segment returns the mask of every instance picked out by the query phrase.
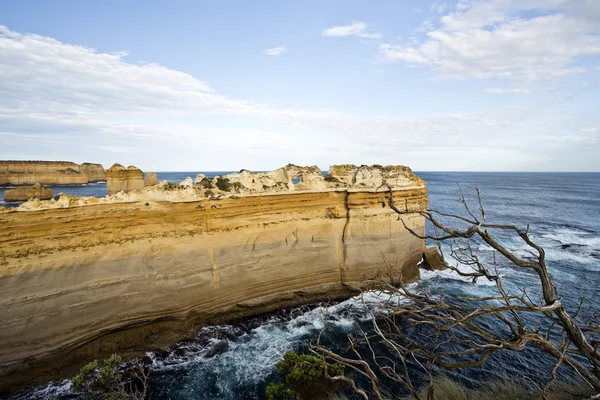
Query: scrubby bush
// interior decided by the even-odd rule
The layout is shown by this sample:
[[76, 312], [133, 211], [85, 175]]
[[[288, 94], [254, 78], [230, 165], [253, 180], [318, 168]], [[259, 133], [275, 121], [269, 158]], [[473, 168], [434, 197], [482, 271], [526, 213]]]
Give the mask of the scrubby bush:
[[114, 354], [103, 361], [100, 367], [98, 361], [95, 360], [82, 367], [79, 374], [74, 377], [71, 381], [73, 389], [86, 399], [119, 400], [131, 399], [132, 400], [140, 400], [146, 398], [146, 391], [147, 377], [146, 372], [142, 366], [134, 363], [127, 368], [119, 368], [122, 361], [120, 355]]
[[212, 181], [208, 178], [203, 178], [200, 182], [199, 184], [205, 189], [210, 189], [214, 188], [214, 185]]
[[279, 384], [275, 384], [271, 383], [266, 389], [267, 400], [301, 400], [300, 394], [292, 389], [286, 387], [286, 385], [281, 383]]
[[232, 187], [232, 185], [229, 178], [217, 177], [216, 185], [219, 190], [226, 191], [230, 191]]
[[[286, 380], [290, 384], [299, 384], [317, 381], [324, 375], [324, 364], [320, 359], [314, 356], [304, 354], [300, 355], [292, 352], [288, 352], [284, 356], [283, 360], [276, 364], [277, 370]], [[344, 366], [339, 364], [334, 364], [326, 363], [329, 376], [336, 376], [344, 374]]]

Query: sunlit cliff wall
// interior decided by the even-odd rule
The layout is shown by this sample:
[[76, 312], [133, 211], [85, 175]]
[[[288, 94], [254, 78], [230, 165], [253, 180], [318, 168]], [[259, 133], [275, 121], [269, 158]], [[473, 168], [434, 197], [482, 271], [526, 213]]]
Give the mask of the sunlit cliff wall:
[[104, 168], [99, 164], [84, 163], [80, 165], [72, 162], [60, 161], [0, 161], [0, 185], [31, 185], [37, 183], [48, 185], [63, 185], [86, 184], [90, 182], [97, 182], [106, 180]]
[[[115, 352], [129, 354], [167, 344], [193, 334], [200, 324], [217, 323], [303, 303], [344, 298], [356, 293], [364, 278], [386, 269], [384, 256], [396, 278], [411, 282], [419, 278], [417, 263], [423, 254], [423, 242], [409, 233], [384, 201], [382, 182], [391, 185], [396, 203], [410, 211], [427, 208], [427, 192], [424, 182], [405, 167], [373, 167], [335, 166], [324, 179], [317, 167], [288, 166], [270, 173], [256, 174], [246, 171], [212, 179], [198, 176], [195, 183], [186, 185], [161, 184], [130, 193], [122, 193], [101, 199], [64, 197], [47, 201], [31, 201], [14, 210], [0, 210], [0, 390], [55, 376], [67, 376], [84, 362]], [[406, 224], [419, 232], [424, 231], [424, 219], [413, 212], [405, 217]]]

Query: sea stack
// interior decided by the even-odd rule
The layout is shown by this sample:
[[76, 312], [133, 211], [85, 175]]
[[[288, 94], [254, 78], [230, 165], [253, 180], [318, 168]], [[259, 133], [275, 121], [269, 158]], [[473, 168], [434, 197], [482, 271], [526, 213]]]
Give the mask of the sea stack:
[[106, 171], [106, 177], [108, 194], [114, 194], [122, 191], [126, 193], [135, 190], [141, 190], [145, 187], [143, 171], [134, 166], [125, 167], [117, 163], [116, 163]]
[[97, 182], [102, 182], [106, 181], [106, 174], [104, 169], [102, 165], [100, 164], [87, 163], [83, 163], [79, 166], [80, 168], [80, 172], [88, 176], [88, 183]]
[[8, 202], [25, 201], [35, 198], [42, 200], [47, 200], [53, 198], [53, 193], [52, 189], [47, 188], [39, 183], [37, 183], [32, 186], [22, 187], [11, 189], [5, 190], [4, 195], [4, 201]]
[[159, 183], [158, 180], [156, 173], [152, 172], [150, 172], [146, 173], [144, 184], [145, 182], [145, 186], [154, 186], [158, 184]]

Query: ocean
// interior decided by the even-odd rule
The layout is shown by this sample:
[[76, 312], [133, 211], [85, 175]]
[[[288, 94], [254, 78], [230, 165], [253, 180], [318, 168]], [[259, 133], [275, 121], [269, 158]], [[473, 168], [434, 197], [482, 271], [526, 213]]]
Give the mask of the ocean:
[[[524, 227], [529, 225], [532, 238], [546, 250], [550, 273], [568, 309], [574, 311], [580, 299], [585, 296], [591, 312], [600, 311], [600, 173], [499, 173], [477, 172], [417, 172], [428, 184], [430, 208], [446, 212], [461, 212], [457, 182], [471, 202], [475, 199], [475, 187], [480, 187], [489, 222], [512, 223]], [[274, 366], [286, 351], [302, 351], [315, 341], [324, 324], [322, 304], [288, 309], [233, 324], [202, 327], [195, 338], [174, 345], [169, 349], [147, 353], [143, 360], [151, 368], [150, 387], [151, 399], [264, 399], [265, 386], [270, 382], [281, 381]], [[539, 352], [528, 349], [522, 352], [500, 353], [481, 368], [456, 371], [452, 376], [470, 387], [494, 379], [523, 379], [524, 375], [535, 382], [546, 382], [553, 360]], [[329, 323], [325, 343], [338, 352], [346, 347], [348, 335], [357, 334], [359, 328], [369, 325], [369, 316], [363, 311], [361, 300], [356, 298], [328, 306]], [[480, 279], [475, 285], [447, 271], [422, 271], [422, 282], [431, 293], [444, 289], [446, 295], [477, 295], [493, 294], [494, 286]], [[526, 287], [535, 297], [538, 293], [536, 276], [500, 261], [498, 268], [507, 290], [514, 293]], [[68, 381], [49, 383], [20, 393], [12, 398], [78, 398], [70, 390]], [[105, 183], [91, 186], [53, 188], [56, 195], [60, 191], [71, 194], [103, 196], [107, 193]], [[195, 177], [197, 172], [157, 173], [159, 179], [180, 182], [188, 176]], [[519, 253], [526, 249], [515, 237], [505, 235], [499, 239]], [[484, 261], [492, 261], [491, 249], [479, 243], [476, 249]], [[378, 300], [376, 293], [366, 293], [365, 300], [375, 306]], [[559, 374], [566, 379], [570, 379], [568, 371], [562, 369]], [[210, 177], [225, 172], [204, 173]]]

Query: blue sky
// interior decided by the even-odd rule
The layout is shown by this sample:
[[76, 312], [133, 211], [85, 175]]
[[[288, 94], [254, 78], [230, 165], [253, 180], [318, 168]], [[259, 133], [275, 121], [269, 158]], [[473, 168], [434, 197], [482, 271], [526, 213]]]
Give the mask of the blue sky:
[[202, 170], [273, 169], [288, 163], [326, 167], [334, 163], [376, 164], [406, 164], [417, 170], [471, 170], [600, 171], [600, 24], [600, 3], [596, 0], [325, 1], [284, 2], [280, 1], [127, 1], [49, 2], [0, 0], [0, 159], [48, 159], [133, 164], [145, 170]]

